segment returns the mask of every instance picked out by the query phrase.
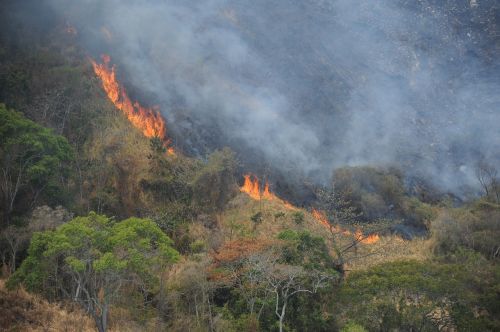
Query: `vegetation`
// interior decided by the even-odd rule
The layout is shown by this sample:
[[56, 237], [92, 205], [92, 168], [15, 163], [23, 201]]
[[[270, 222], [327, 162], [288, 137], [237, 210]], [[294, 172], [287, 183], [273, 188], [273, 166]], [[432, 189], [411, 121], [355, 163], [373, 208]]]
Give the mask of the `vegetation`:
[[0, 30], [0, 103], [0, 138], [1, 188], [0, 252], [2, 275], [0, 282], [0, 330], [113, 331], [438, 331], [500, 331], [500, 216], [498, 176], [495, 166], [479, 161], [476, 176], [483, 195], [462, 202], [409, 178], [401, 170], [370, 167], [345, 167], [334, 172], [332, 185], [319, 189], [303, 209], [276, 198], [255, 200], [237, 190], [242, 170], [235, 154], [226, 147], [201, 158], [168, 154], [160, 137], [146, 138], [108, 101], [85, 56], [58, 21], [51, 29], [51, 39], [32, 27], [16, 28], [17, 38], [9, 38]]
[[11, 291], [6, 290], [3, 281], [0, 281], [0, 310], [2, 314], [0, 317], [0, 330], [5, 331], [48, 331], [46, 330], [77, 332], [90, 331], [94, 331], [94, 324], [90, 317], [87, 316], [84, 311], [77, 308], [63, 308], [54, 303], [51, 303], [39, 296], [34, 295], [23, 290]]
[[[337, 197], [330, 199], [330, 206], [349, 206], [351, 214], [356, 213], [359, 220], [365, 222], [383, 219], [402, 220], [407, 225], [415, 228], [426, 229], [430, 220], [434, 217], [432, 207], [428, 203], [435, 200], [438, 195], [432, 187], [420, 186], [416, 188], [404, 188], [402, 172], [396, 169], [385, 169], [370, 167], [345, 167], [337, 170], [334, 175], [333, 183]], [[410, 189], [416, 190], [415, 195], [409, 195]]]
[[165, 265], [178, 259], [178, 254], [171, 246], [171, 240], [150, 220], [131, 218], [117, 223], [106, 217], [92, 213], [87, 217], [78, 217], [60, 226], [56, 230], [37, 233], [32, 238], [27, 257], [21, 266], [10, 278], [8, 286], [12, 287], [21, 282], [30, 291], [42, 293], [48, 296], [67, 298], [81, 305], [93, 318], [99, 331], [106, 331], [108, 325], [107, 320], [110, 306], [120, 295], [123, 288], [136, 288], [142, 292], [147, 292], [157, 286], [158, 281], [155, 272], [162, 269]]
[[[12, 110], [7, 110], [4, 104], [0, 104], [0, 162], [1, 166], [0, 185], [2, 220], [0, 227], [10, 226], [12, 215], [19, 209], [24, 209], [35, 206], [38, 199], [44, 190], [48, 188], [53, 190], [58, 187], [57, 180], [66, 175], [65, 163], [72, 159], [72, 149], [65, 138], [54, 134], [51, 130], [43, 127], [26, 118], [21, 114]], [[26, 204], [21, 207], [20, 201]], [[23, 195], [23, 199], [18, 198]]]
[[415, 261], [401, 261], [383, 264], [372, 269], [353, 273], [339, 292], [339, 301], [334, 305], [337, 309], [344, 312], [357, 323], [371, 331], [399, 329], [406, 330], [434, 331], [448, 329], [463, 331], [497, 331], [500, 323], [494, 318], [499, 312], [497, 288], [498, 284], [498, 266], [491, 266], [478, 254], [471, 251], [460, 251], [451, 259], [421, 262]]

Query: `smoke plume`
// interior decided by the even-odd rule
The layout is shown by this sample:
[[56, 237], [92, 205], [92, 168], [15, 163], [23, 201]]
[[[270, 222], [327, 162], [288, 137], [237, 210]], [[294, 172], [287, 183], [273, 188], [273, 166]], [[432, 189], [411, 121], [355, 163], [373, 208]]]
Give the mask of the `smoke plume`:
[[431, 179], [446, 190], [456, 191], [464, 186], [475, 185], [474, 166], [480, 158], [498, 164], [500, 158], [500, 30], [498, 26], [499, 8], [494, 0], [449, 1], [433, 0], [310, 0], [160, 1], [112, 0], [50, 0], [52, 9], [78, 29], [80, 41], [92, 56], [109, 53], [130, 90], [144, 100], [159, 105], [179, 145], [189, 153], [202, 155], [214, 148], [226, 145], [233, 147], [246, 164], [260, 163], [284, 174], [297, 174], [319, 182], [329, 181], [333, 169], [347, 165], [388, 165], [402, 167], [406, 172]]

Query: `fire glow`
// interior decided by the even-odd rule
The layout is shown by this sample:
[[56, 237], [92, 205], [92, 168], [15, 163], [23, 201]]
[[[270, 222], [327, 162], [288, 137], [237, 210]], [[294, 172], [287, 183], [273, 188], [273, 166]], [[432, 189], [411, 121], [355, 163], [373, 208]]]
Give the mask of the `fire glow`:
[[325, 213], [317, 210], [313, 208], [311, 212], [314, 218], [321, 224], [330, 231], [336, 233], [347, 235], [354, 235], [355, 239], [360, 242], [364, 244], [372, 244], [377, 242], [381, 237], [377, 234], [371, 234], [367, 236], [364, 236], [361, 230], [358, 228], [354, 234], [348, 230], [342, 229], [339, 227], [333, 225], [329, 222]]
[[116, 80], [115, 66], [110, 66], [110, 55], [102, 55], [103, 63], [99, 65], [91, 59], [93, 67], [95, 73], [101, 80], [103, 88], [111, 102], [120, 110], [124, 113], [133, 126], [139, 129], [147, 138], [158, 137], [161, 139], [169, 154], [175, 154], [173, 147], [169, 146], [171, 142], [168, 138], [166, 132], [166, 123], [159, 111], [153, 108], [147, 108], [142, 106], [137, 102], [132, 102], [126, 92], [125, 88]]
[[249, 174], [244, 175], [244, 183], [242, 187], [240, 187], [240, 191], [245, 193], [249, 195], [252, 199], [257, 200], [261, 200], [274, 201], [281, 202], [286, 208], [291, 209], [297, 209], [293, 205], [286, 201], [278, 197], [270, 191], [268, 182], [266, 182], [262, 191], [260, 190], [260, 186], [259, 181], [257, 177]]

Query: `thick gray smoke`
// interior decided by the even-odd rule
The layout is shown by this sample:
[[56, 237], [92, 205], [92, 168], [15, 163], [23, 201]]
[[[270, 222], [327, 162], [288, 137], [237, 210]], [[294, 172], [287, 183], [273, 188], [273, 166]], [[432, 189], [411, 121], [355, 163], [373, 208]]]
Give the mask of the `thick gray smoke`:
[[447, 190], [458, 190], [461, 186], [474, 184], [474, 165], [481, 158], [497, 164], [500, 159], [500, 47], [499, 9], [495, 0], [448, 1], [442, 0], [234, 0], [177, 1], [89, 0], [81, 1], [51, 0], [53, 8], [78, 29], [82, 44], [93, 56], [108, 52], [118, 66], [121, 77], [135, 94], [160, 106], [181, 146], [193, 153], [203, 154], [214, 147], [229, 145], [238, 151], [243, 160], [260, 160], [275, 170], [298, 173], [318, 181], [328, 181], [333, 169], [346, 165], [397, 165], [409, 173], [428, 177]]

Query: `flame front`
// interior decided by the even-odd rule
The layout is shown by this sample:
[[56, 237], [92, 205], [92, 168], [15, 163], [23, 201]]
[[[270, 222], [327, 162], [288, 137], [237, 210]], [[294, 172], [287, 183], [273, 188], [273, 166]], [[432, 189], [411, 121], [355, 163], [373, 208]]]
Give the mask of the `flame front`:
[[328, 221], [325, 213], [321, 211], [319, 211], [313, 208], [311, 212], [314, 218], [319, 222], [325, 227], [329, 230], [332, 230], [333, 228], [333, 227]]
[[274, 201], [281, 202], [287, 209], [296, 210], [297, 208], [288, 202], [280, 198], [270, 191], [269, 184], [270, 183], [266, 182], [262, 191], [260, 190], [260, 186], [259, 181], [257, 177], [253, 175], [248, 174], [244, 176], [244, 183], [242, 187], [240, 187], [240, 191], [245, 193], [249, 195], [252, 199], [257, 200], [261, 200]]
[[371, 234], [362, 239], [361, 242], [365, 244], [372, 244], [378, 242], [380, 240], [380, 236], [379, 235], [374, 233], [375, 234]]
[[246, 193], [252, 198], [256, 200], [260, 200], [262, 196], [261, 196], [259, 188], [259, 183], [257, 178], [255, 176], [253, 180], [252, 181], [252, 176], [248, 174], [244, 176], [244, 183], [242, 187], [240, 189], [241, 192], [245, 192]]
[[93, 67], [95, 73], [101, 80], [103, 88], [111, 102], [126, 115], [127, 119], [147, 137], [159, 137], [170, 154], [174, 154], [174, 149], [170, 146], [170, 141], [167, 136], [166, 132], [166, 123], [164, 119], [158, 111], [152, 108], [147, 108], [142, 106], [137, 102], [132, 102], [128, 96], [124, 87], [116, 80], [115, 66], [110, 66], [110, 55], [102, 55], [103, 64], [98, 64], [91, 59]]
[[[341, 233], [345, 235], [353, 235], [352, 232], [333, 225], [328, 221], [326, 214], [322, 211], [317, 210], [313, 208], [311, 213], [316, 220], [330, 231], [337, 233]], [[362, 231], [358, 228], [354, 234], [355, 239], [360, 242], [364, 244], [371, 244], [375, 243], [380, 240], [380, 236], [377, 234], [371, 234], [367, 236], [363, 235]]]
[[270, 193], [269, 185], [266, 181], [265, 185], [264, 190], [262, 194], [263, 199], [270, 200], [277, 200], [279, 199], [276, 195], [271, 192]]

